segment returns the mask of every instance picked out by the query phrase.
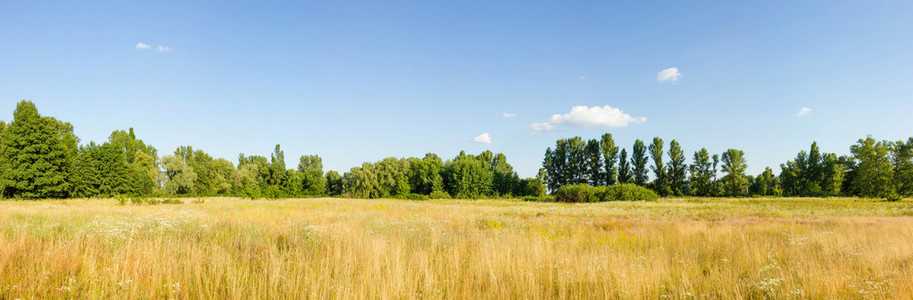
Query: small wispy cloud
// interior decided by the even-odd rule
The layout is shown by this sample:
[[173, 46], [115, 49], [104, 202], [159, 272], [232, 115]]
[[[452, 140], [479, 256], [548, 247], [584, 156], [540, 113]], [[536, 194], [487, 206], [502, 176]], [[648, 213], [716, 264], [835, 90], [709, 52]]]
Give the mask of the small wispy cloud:
[[502, 115], [503, 118], [513, 118], [517, 116], [517, 115], [512, 113], [504, 112]]
[[487, 144], [491, 144], [491, 138], [489, 134], [490, 133], [483, 133], [473, 138], [473, 142]]
[[168, 52], [172, 50], [171, 48], [166, 46], [160, 45], [159, 45], [154, 49], [158, 52]]
[[588, 77], [584, 75], [580, 75], [578, 78], [581, 80], [585, 80], [589, 78]]
[[140, 42], [136, 44], [135, 49], [139, 49], [142, 50], [151, 49], [151, 46], [147, 44]]
[[683, 76], [677, 68], [673, 67], [672, 68], [668, 68], [661, 71], [657, 74], [657, 81], [662, 82], [668, 81], [672, 82], [676, 82]]
[[621, 111], [620, 109], [606, 105], [602, 107], [596, 106], [592, 107], [582, 106], [573, 106], [570, 112], [565, 114], [556, 114], [550, 117], [547, 121], [539, 123], [532, 123], [529, 127], [535, 132], [551, 132], [561, 126], [576, 128], [586, 127], [587, 128], [601, 128], [624, 127], [630, 124], [646, 122], [646, 117], [634, 117]]
[[796, 117], [802, 117], [810, 113], [811, 111], [812, 110], [806, 107], [802, 107], [796, 114]]

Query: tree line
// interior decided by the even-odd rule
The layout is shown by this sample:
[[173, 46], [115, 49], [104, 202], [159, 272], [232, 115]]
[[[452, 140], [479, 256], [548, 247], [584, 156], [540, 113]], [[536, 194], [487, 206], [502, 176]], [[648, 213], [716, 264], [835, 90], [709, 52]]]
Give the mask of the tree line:
[[877, 141], [869, 135], [851, 146], [849, 156], [822, 152], [814, 142], [808, 151], [800, 151], [795, 158], [780, 165], [779, 175], [769, 167], [756, 176], [746, 174], [747, 162], [744, 151], [735, 148], [713, 155], [705, 147], [694, 152], [689, 165], [681, 145], [675, 140], [666, 143], [658, 136], [648, 145], [638, 138], [629, 150], [618, 146], [610, 133], [588, 140], [577, 137], [556, 140], [555, 146], [546, 149], [542, 167], [535, 178], [519, 178], [504, 154], [485, 151], [475, 155], [462, 153], [447, 161], [430, 152], [421, 158], [388, 158], [375, 162], [366, 162], [342, 174], [335, 171], [324, 172], [321, 156], [302, 155], [297, 166], [286, 167], [284, 150], [277, 144], [269, 156], [240, 154], [236, 162], [214, 157], [190, 146], [180, 146], [169, 154], [160, 156], [157, 149], [137, 137], [133, 129], [113, 131], [105, 143], [81, 144], [70, 123], [39, 114], [34, 102], [22, 101], [17, 104], [12, 122], [0, 122], [0, 196], [8, 198], [57, 198], [168, 194], [211, 195], [238, 195], [253, 198], [276, 198], [310, 196], [341, 196], [365, 198], [397, 197], [416, 198], [540, 197], [563, 186], [583, 184], [596, 187], [630, 184], [648, 188], [663, 196], [839, 196], [882, 197], [892, 199], [913, 195], [913, 138], [903, 141]]
[[631, 147], [630, 158], [627, 149], [617, 147], [611, 134], [607, 133], [596, 139], [585, 140], [578, 137], [557, 140], [554, 147], [546, 149], [542, 170], [548, 189], [553, 192], [564, 186], [584, 184], [596, 187], [630, 183], [649, 188], [662, 196], [682, 196], [689, 195], [706, 197], [719, 196], [844, 196], [881, 197], [894, 200], [913, 195], [913, 138], [903, 141], [877, 141], [869, 135], [851, 146], [849, 156], [821, 152], [816, 142], [811, 143], [809, 151], [800, 151], [794, 159], [781, 164], [778, 176], [769, 166], [758, 176], [746, 175], [747, 163], [744, 151], [731, 148], [720, 154], [712, 154], [705, 148], [695, 151], [690, 164], [686, 163], [685, 152], [676, 140], [670, 141], [666, 151], [663, 139], [657, 137], [648, 145], [638, 138]]
[[133, 129], [114, 131], [103, 145], [92, 142], [81, 146], [71, 124], [40, 114], [32, 101], [22, 101], [17, 104], [12, 122], [0, 122], [0, 196], [8, 198], [62, 198], [122, 195], [186, 194], [191, 195], [237, 195], [252, 198], [279, 198], [309, 196], [343, 196], [369, 198], [392, 197], [427, 198], [454, 198], [541, 196], [545, 194], [544, 177], [520, 179], [504, 155], [486, 151], [476, 155], [468, 155], [462, 152], [452, 160], [443, 161], [438, 155], [430, 153], [423, 158], [390, 158], [356, 167], [341, 175], [335, 171], [324, 172], [321, 156], [301, 155], [297, 168], [286, 167], [284, 151], [277, 144], [269, 157], [240, 154], [236, 163], [222, 158], [215, 158], [203, 151], [189, 146], [180, 146], [171, 154], [160, 156], [157, 149], [137, 137]]

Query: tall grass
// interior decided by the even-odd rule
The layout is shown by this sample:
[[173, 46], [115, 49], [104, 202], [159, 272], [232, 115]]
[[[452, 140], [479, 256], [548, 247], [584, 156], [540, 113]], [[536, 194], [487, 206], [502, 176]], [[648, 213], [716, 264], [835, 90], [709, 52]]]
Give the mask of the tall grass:
[[213, 198], [173, 205], [118, 205], [116, 200], [73, 200], [53, 202], [0, 202], [0, 299], [59, 298], [203, 298], [207, 299], [406, 298], [670, 298], [912, 298], [913, 291], [913, 203], [906, 201], [888, 203], [854, 199], [662, 199], [657, 202], [634, 202], [583, 204], [443, 200], [419, 202], [392, 200], [309, 199], [266, 201]]

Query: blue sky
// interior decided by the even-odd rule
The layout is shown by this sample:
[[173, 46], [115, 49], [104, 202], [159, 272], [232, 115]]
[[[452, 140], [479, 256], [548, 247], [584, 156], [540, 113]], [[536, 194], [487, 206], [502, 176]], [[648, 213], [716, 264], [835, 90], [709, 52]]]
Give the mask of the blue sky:
[[[679, 140], [688, 157], [702, 146], [717, 154], [730, 147], [745, 150], [751, 175], [779, 165], [816, 140], [824, 151], [846, 153], [853, 142], [869, 133], [880, 139], [900, 140], [913, 135], [913, 38], [913, 1], [779, 1], [671, 1], [667, 2], [545, 1], [322, 1], [254, 2], [176, 1], [56, 3], [49, 1], [4, 1], [0, 6], [0, 119], [10, 120], [17, 100], [34, 100], [41, 112], [73, 123], [82, 142], [105, 140], [112, 130], [134, 127], [138, 135], [166, 155], [182, 144], [234, 161], [239, 153], [266, 155], [280, 143], [291, 167], [301, 154], [320, 154], [326, 170], [344, 171], [365, 161], [436, 153], [450, 159], [462, 149], [475, 154], [487, 149], [505, 153], [521, 176], [533, 176], [541, 165], [543, 152], [559, 138], [578, 136], [592, 138], [611, 131], [619, 145], [630, 148], [635, 138]], [[676, 67], [678, 75], [659, 81], [659, 72]], [[472, 142], [481, 133], [489, 133], [491, 144]], [[548, 123], [551, 131], [534, 131], [532, 124]], [[571, 115], [573, 106], [588, 107]], [[796, 116], [803, 107], [811, 112]]]

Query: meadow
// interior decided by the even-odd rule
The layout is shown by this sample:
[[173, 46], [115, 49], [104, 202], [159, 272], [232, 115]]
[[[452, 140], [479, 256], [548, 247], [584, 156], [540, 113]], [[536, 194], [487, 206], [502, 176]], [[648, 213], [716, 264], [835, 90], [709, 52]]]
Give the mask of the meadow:
[[114, 199], [85, 199], [50, 201], [0, 201], [0, 299], [65, 298], [112, 299], [341, 299], [494, 298], [498, 299], [611, 298], [687, 299], [698, 298], [747, 299], [798, 299], [813, 298], [852, 299], [913, 298], [913, 200], [892, 202], [853, 198], [664, 198], [654, 202], [618, 202], [571, 204], [526, 202], [503, 200], [436, 200], [428, 201], [329, 199], [250, 200], [237, 198], [184, 199], [181, 204], [122, 204]]

